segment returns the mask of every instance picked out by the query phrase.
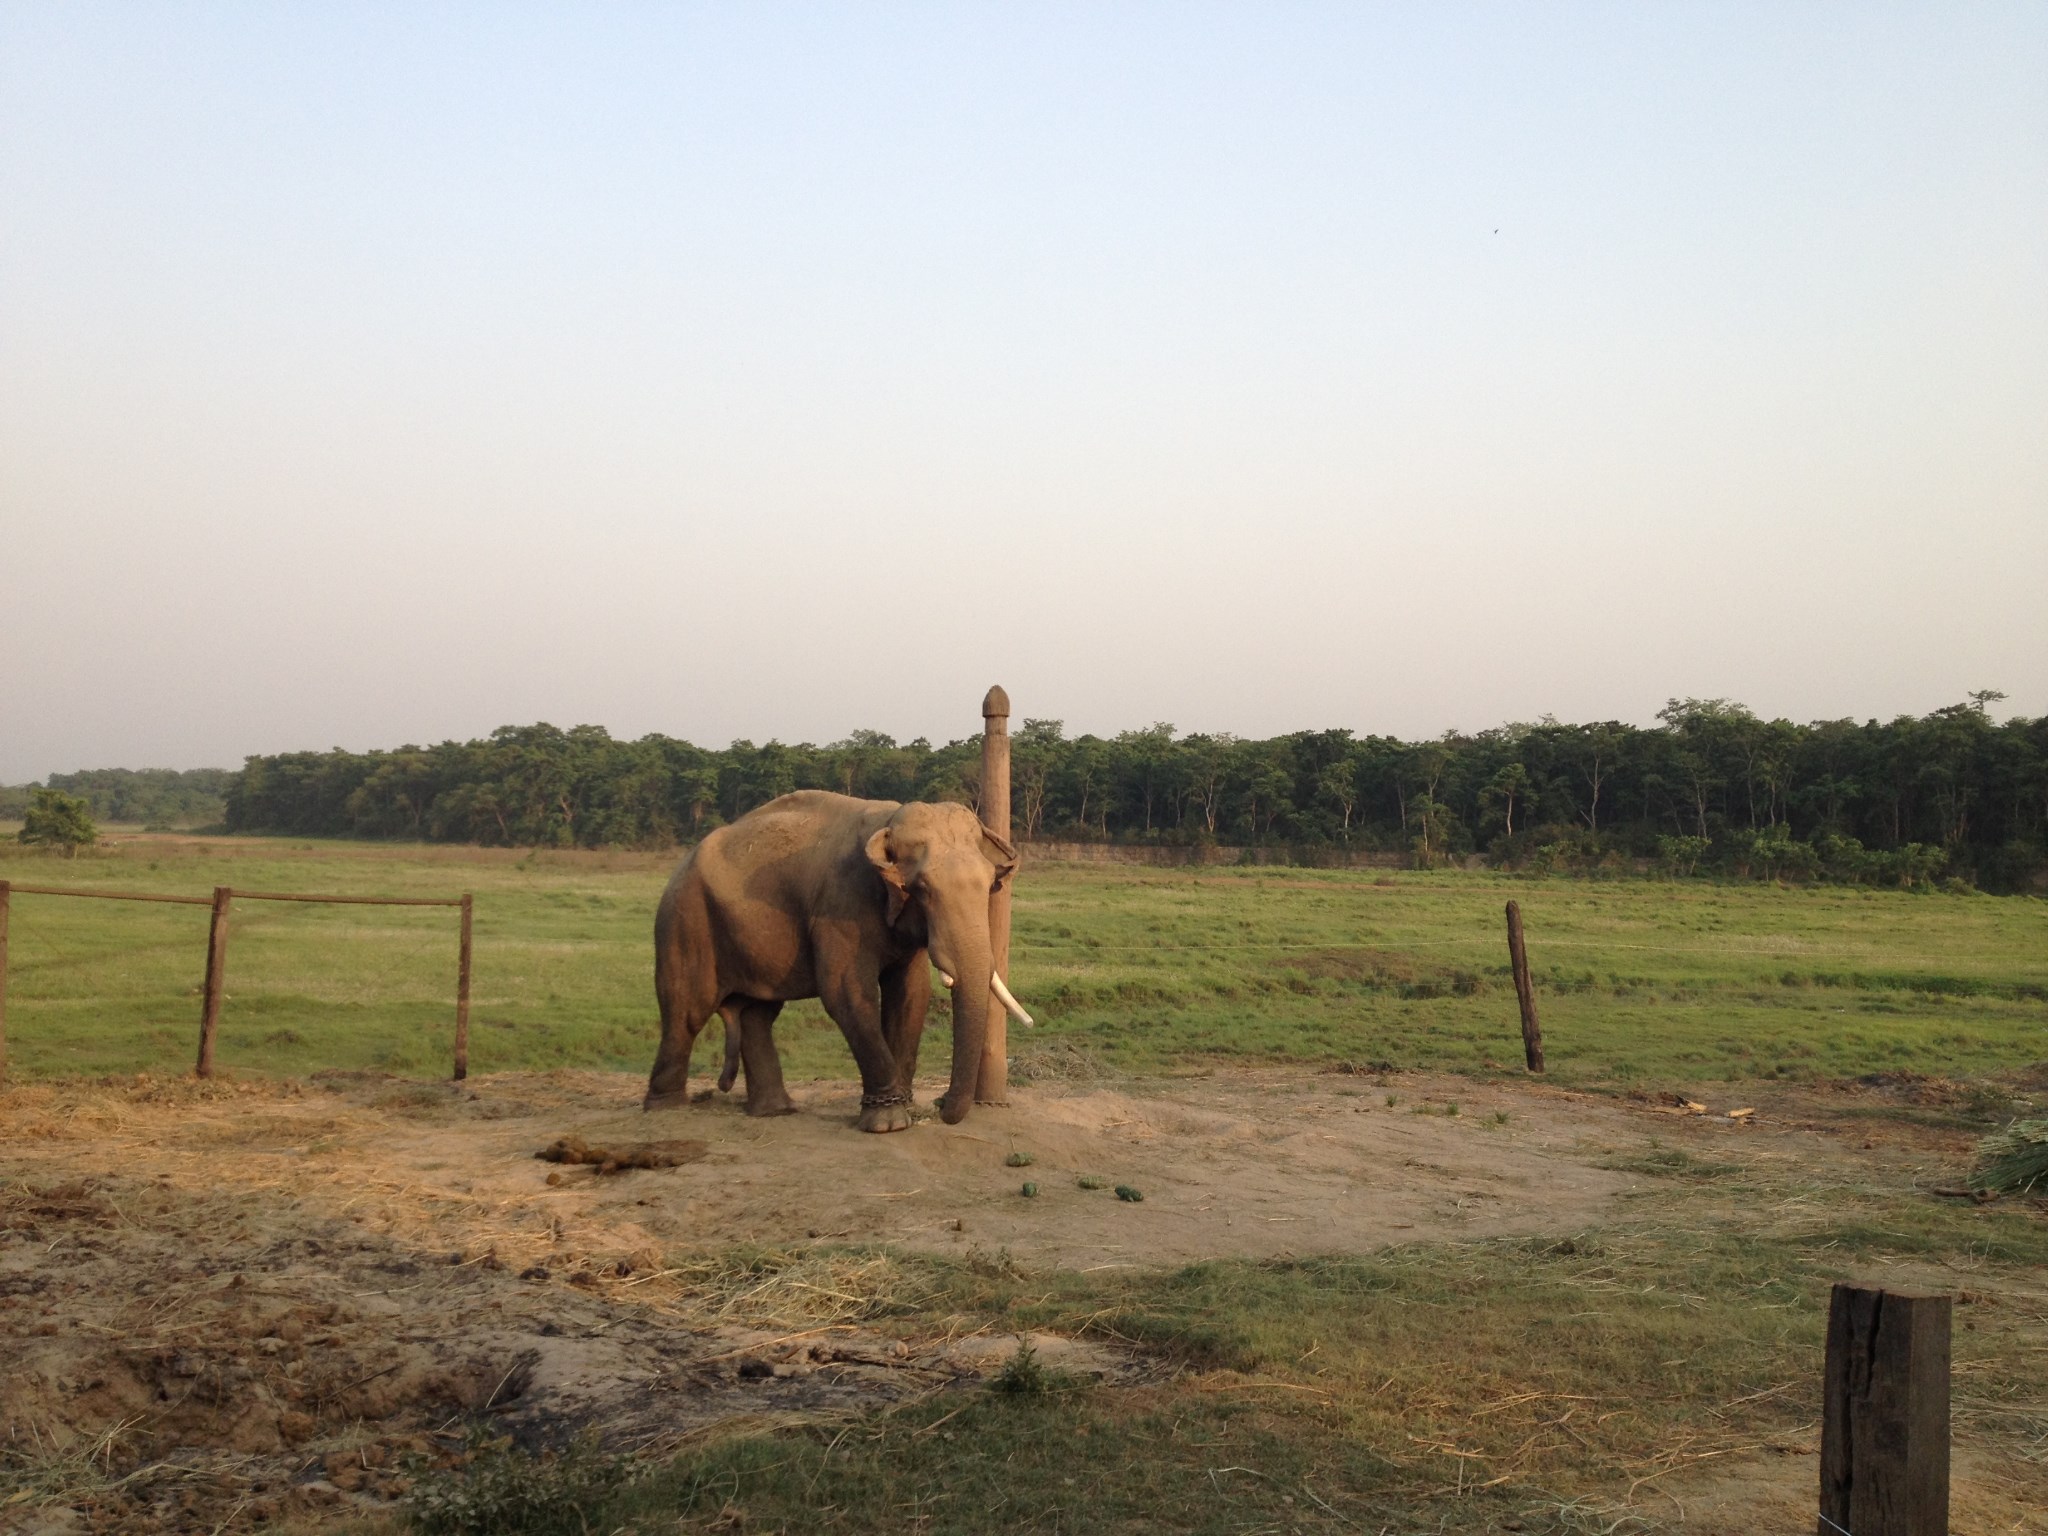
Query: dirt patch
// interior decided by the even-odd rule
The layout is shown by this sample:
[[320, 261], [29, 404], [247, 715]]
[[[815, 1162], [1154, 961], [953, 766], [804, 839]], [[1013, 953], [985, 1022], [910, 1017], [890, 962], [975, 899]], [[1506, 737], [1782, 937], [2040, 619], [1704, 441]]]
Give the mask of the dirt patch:
[[[0, 1096], [0, 1345], [10, 1388], [0, 1399], [0, 1529], [195, 1530], [372, 1507], [465, 1455], [465, 1425], [480, 1418], [527, 1446], [559, 1445], [587, 1430], [615, 1449], [659, 1449], [734, 1420], [765, 1424], [899, 1401], [985, 1378], [1019, 1345], [1016, 1337], [963, 1331], [919, 1337], [890, 1322], [902, 1271], [875, 1245], [996, 1264], [1079, 1270], [1368, 1249], [1415, 1241], [1579, 1231], [1609, 1218], [1647, 1179], [1629, 1159], [1654, 1134], [1789, 1159], [1810, 1154], [1749, 1123], [1663, 1115], [1535, 1085], [1273, 1071], [1173, 1081], [1141, 1090], [1044, 1083], [953, 1128], [932, 1118], [901, 1135], [858, 1135], [855, 1084], [796, 1085], [797, 1115], [751, 1121], [730, 1098], [644, 1116], [637, 1076], [561, 1072], [476, 1080], [459, 1089], [343, 1073], [307, 1084], [152, 1082], [20, 1087]], [[1032, 1339], [1047, 1364], [1118, 1383], [1143, 1380], [1155, 1366], [1090, 1342]], [[562, 1143], [579, 1161], [536, 1157]]]
[[[0, 1104], [0, 1266], [0, 1530], [197, 1530], [343, 1512], [400, 1496], [421, 1472], [464, 1459], [468, 1424], [480, 1418], [526, 1446], [558, 1445], [589, 1430], [614, 1449], [662, 1448], [724, 1421], [767, 1422], [884, 1404], [986, 1377], [1018, 1346], [1014, 1337], [904, 1339], [864, 1326], [887, 1262], [823, 1248], [751, 1271], [667, 1261], [691, 1202], [706, 1145], [611, 1135], [599, 1149], [626, 1155], [554, 1170], [533, 1155], [562, 1124], [619, 1099], [621, 1081], [544, 1080], [403, 1093], [376, 1079], [340, 1079], [316, 1086], [154, 1083], [15, 1089]], [[1046, 1338], [1038, 1353], [1079, 1374], [1130, 1381], [1146, 1368], [1103, 1348]]]
[[[859, 1102], [854, 1085], [822, 1082], [792, 1091], [802, 1114], [772, 1121], [747, 1120], [731, 1100], [670, 1113], [711, 1144], [718, 1175], [694, 1181], [666, 1236], [779, 1245], [828, 1238], [946, 1252], [999, 1246], [1029, 1265], [1083, 1269], [1114, 1264], [1172, 1264], [1211, 1256], [1346, 1251], [1427, 1238], [1575, 1229], [1597, 1219], [1606, 1199], [1627, 1182], [1578, 1153], [1588, 1120], [1621, 1120], [1606, 1107], [1450, 1083], [1356, 1088], [1297, 1075], [1207, 1079], [1132, 1091], [1051, 1084], [1019, 1092], [1009, 1110], [981, 1111], [955, 1128], [930, 1119], [907, 1133], [846, 1142]], [[646, 1121], [632, 1105], [592, 1108], [578, 1129], [593, 1140], [621, 1136]], [[1038, 1196], [1024, 1199], [1016, 1155], [1025, 1155]], [[1143, 1191], [1143, 1204], [1116, 1199], [1117, 1184]]]

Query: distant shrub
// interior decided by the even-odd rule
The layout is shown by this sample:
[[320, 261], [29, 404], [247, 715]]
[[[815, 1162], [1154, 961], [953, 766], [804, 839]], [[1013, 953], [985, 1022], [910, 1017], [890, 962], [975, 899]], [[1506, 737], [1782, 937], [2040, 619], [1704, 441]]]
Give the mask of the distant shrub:
[[1695, 874], [1701, 861], [1706, 857], [1711, 847], [1710, 838], [1685, 835], [1681, 836], [1660, 836], [1657, 840], [1659, 863], [1666, 872], [1675, 876], [1689, 877]]
[[1820, 857], [1811, 845], [1794, 838], [1788, 826], [1777, 825], [1758, 831], [1732, 831], [1724, 837], [1725, 857], [1739, 876], [1764, 880], [1805, 880], [1814, 878], [1820, 867]]
[[1613, 851], [1599, 835], [1565, 826], [1542, 828], [1538, 835], [1544, 838], [1529, 851], [1525, 866], [1531, 873], [1587, 873], [1614, 868], [1617, 862], [1608, 857]]
[[54, 789], [38, 788], [32, 792], [18, 837], [23, 844], [60, 850], [68, 857], [80, 848], [97, 842], [98, 833], [86, 801]]

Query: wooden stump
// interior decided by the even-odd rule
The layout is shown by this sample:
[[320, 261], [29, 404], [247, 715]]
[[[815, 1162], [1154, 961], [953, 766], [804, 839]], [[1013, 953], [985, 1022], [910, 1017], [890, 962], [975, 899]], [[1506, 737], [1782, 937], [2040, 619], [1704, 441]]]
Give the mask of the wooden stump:
[[1827, 1336], [1818, 1536], [1947, 1536], [1949, 1525], [1951, 1300], [1947, 1295], [1878, 1289], [1839, 1283], [1833, 1287]]

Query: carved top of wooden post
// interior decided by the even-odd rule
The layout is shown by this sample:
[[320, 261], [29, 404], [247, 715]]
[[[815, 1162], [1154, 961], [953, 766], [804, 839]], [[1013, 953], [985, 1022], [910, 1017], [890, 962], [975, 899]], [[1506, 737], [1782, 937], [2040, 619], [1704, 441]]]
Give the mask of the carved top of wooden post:
[[999, 685], [991, 687], [985, 697], [982, 707], [982, 715], [985, 720], [994, 719], [1008, 720], [1011, 710], [1010, 702], [1006, 691]]

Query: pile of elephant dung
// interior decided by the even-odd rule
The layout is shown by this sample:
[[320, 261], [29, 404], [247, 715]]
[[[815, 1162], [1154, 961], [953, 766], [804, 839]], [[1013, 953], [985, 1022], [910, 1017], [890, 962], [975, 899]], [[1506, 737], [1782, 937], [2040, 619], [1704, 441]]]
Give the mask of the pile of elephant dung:
[[698, 1140], [676, 1139], [647, 1142], [615, 1148], [589, 1146], [582, 1138], [573, 1135], [560, 1138], [534, 1155], [539, 1160], [572, 1165], [594, 1165], [600, 1175], [612, 1175], [626, 1170], [668, 1168], [703, 1159], [709, 1151], [706, 1143]]

